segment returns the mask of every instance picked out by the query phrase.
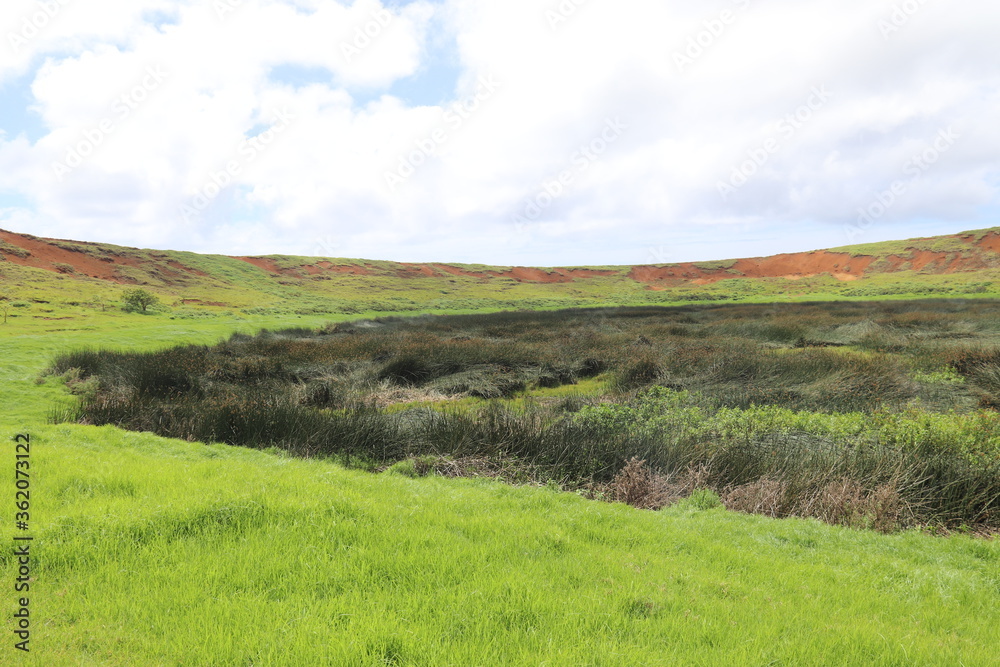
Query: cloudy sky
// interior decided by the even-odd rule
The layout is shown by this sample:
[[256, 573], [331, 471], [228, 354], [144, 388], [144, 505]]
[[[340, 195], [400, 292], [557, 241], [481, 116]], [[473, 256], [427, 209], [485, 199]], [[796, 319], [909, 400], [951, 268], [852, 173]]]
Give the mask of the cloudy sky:
[[544, 265], [655, 263], [751, 256], [1000, 226], [1000, 3], [932, 0], [383, 0], [3, 0], [0, 20], [0, 228], [44, 236], [229, 254], [297, 254], [378, 259]]

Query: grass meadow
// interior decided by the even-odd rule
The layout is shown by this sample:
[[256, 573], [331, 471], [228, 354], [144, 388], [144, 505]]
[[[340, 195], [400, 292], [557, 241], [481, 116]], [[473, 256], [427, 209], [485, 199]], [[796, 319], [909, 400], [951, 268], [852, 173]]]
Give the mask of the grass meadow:
[[915, 532], [890, 535], [831, 527], [812, 520], [775, 520], [732, 513], [694, 498], [653, 513], [542, 488], [515, 487], [488, 480], [375, 475], [330, 464], [222, 445], [204, 446], [106, 427], [48, 426], [35, 432], [41, 509], [37, 534], [36, 651], [20, 665], [447, 665], [990, 664], [995, 658], [996, 595], [1000, 592], [997, 544], [960, 536], [942, 539]]
[[[723, 482], [719, 443], [740, 442], [751, 455], [770, 442], [804, 453], [846, 446], [936, 462], [968, 483], [994, 461], [990, 369], [997, 319], [986, 301], [931, 314], [923, 306], [894, 306], [873, 315], [857, 303], [854, 319], [821, 306], [767, 327], [778, 315], [695, 309], [681, 314], [692, 321], [657, 323], [595, 311], [561, 332], [538, 326], [538, 314], [450, 321], [372, 320], [326, 326], [329, 316], [296, 318], [294, 332], [285, 318], [218, 317], [175, 321], [159, 316], [108, 314], [71, 322], [13, 320], [0, 337], [0, 437], [32, 433], [33, 513], [32, 652], [26, 656], [0, 645], [0, 663], [35, 665], [691, 665], [753, 664], [994, 665], [1000, 545], [962, 533], [972, 515], [939, 519], [953, 528], [945, 537], [929, 534], [916, 496], [909, 517], [885, 533], [865, 529], [868, 504], [850, 529], [809, 518], [776, 518], [725, 509], [741, 480]], [[290, 408], [288, 424], [331, 422], [384, 428], [379, 449], [360, 437], [350, 451], [318, 436], [297, 446], [252, 419], [268, 402]], [[637, 475], [653, 486], [685, 482], [695, 492], [654, 512], [611, 501], [628, 486], [619, 475], [634, 454], [663, 479]], [[263, 399], [242, 421], [251, 437], [238, 442], [228, 424], [195, 422], [183, 411], [191, 391], [205, 401], [243, 387], [233, 400]], [[425, 473], [469, 460], [510, 461], [513, 444], [524, 448], [507, 469], [520, 484], [480, 477]], [[566, 434], [591, 434], [595, 459], [580, 469], [564, 451]], [[122, 411], [105, 425], [79, 411], [100, 407], [116, 396]], [[885, 381], [892, 392], [851, 397], [863, 376]], [[13, 582], [17, 566], [6, 547], [0, 556], [0, 577]], [[783, 467], [773, 460], [757, 479], [781, 484]], [[846, 479], [817, 463], [815, 484]], [[178, 375], [163, 359], [201, 360]], [[598, 354], [575, 354], [588, 329]], [[704, 458], [656, 460], [666, 448]], [[15, 600], [7, 593], [0, 600], [8, 629]], [[750, 379], [758, 390], [747, 398], [731, 391]], [[864, 484], [858, 503], [877, 490]], [[529, 425], [547, 437], [527, 439]]]

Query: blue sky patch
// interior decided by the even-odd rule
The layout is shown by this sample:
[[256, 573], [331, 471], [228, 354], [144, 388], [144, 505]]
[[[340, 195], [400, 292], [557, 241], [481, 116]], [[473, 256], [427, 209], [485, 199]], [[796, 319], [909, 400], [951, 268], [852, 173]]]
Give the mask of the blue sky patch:
[[5, 139], [9, 141], [23, 134], [33, 144], [49, 133], [40, 115], [32, 109], [35, 99], [31, 90], [31, 85], [34, 79], [34, 71], [0, 85], [0, 128], [6, 135]]
[[297, 88], [318, 84], [330, 85], [333, 80], [333, 74], [329, 69], [322, 67], [306, 66], [291, 64], [283, 64], [271, 68], [268, 77], [272, 82]]

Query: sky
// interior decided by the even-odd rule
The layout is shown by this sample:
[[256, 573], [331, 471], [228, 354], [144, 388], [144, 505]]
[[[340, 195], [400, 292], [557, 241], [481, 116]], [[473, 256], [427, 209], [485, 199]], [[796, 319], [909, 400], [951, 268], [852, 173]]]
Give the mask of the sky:
[[933, 0], [395, 0], [4, 0], [0, 20], [0, 228], [39, 236], [231, 255], [274, 254], [539, 266], [620, 265], [736, 258], [950, 233], [1000, 225], [1000, 3]]

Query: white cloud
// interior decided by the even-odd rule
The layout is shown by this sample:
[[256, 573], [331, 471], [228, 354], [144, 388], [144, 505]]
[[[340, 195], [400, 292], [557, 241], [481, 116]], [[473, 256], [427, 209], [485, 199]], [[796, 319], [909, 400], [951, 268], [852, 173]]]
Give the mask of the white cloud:
[[[3, 215], [33, 233], [216, 252], [314, 252], [319, 239], [336, 238], [340, 254], [388, 258], [547, 263], [648, 261], [648, 250], [697, 233], [714, 240], [721, 225], [749, 236], [762, 225], [786, 225], [783, 242], [801, 244], [855, 220], [858, 209], [901, 176], [909, 159], [950, 126], [961, 136], [883, 217], [882, 236], [890, 225], [937, 218], [944, 232], [975, 225], [984, 207], [998, 208], [1000, 79], [990, 27], [999, 24], [1000, 7], [927, 3], [902, 21], [889, 1], [720, 0], [705, 4], [634, 0], [582, 2], [565, 20], [552, 21], [562, 2], [445, 0], [384, 7], [378, 2], [244, 0], [220, 15], [214, 3], [52, 0], [51, 17], [27, 40], [38, 3], [16, 0], [0, 9], [0, 32], [11, 57], [0, 59], [0, 83], [31, 72], [34, 106], [48, 132], [34, 144], [0, 135], [0, 188], [23, 194], [34, 206]], [[392, 85], [423, 70], [431, 48], [452, 42], [460, 76], [453, 100], [442, 107], [410, 106], [392, 95]], [[567, 170], [573, 179], [526, 225], [511, 220]], [[579, 154], [615, 118], [628, 127], [581, 170]], [[718, 188], [765, 146], [776, 147], [725, 200]], [[289, 82], [274, 74], [285, 66], [312, 73], [309, 83]], [[829, 91], [829, 99], [795, 118], [818, 86]], [[739, 255], [739, 238], [731, 237], [718, 254]]]

